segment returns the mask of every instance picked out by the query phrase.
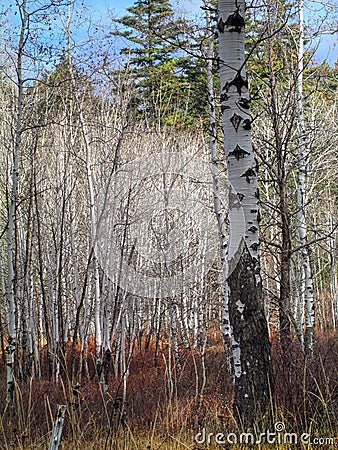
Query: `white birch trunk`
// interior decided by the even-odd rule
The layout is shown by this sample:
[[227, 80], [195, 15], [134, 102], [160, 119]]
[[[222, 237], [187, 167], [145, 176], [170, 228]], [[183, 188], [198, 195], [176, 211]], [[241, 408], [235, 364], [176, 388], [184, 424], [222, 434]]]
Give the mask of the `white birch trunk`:
[[85, 150], [85, 158], [87, 178], [89, 198], [89, 202], [91, 230], [91, 244], [94, 248], [93, 261], [94, 282], [95, 290], [94, 320], [95, 328], [96, 360], [97, 368], [102, 368], [102, 343], [101, 310], [101, 296], [100, 289], [99, 266], [97, 258], [97, 219], [95, 209], [95, 202], [94, 179], [93, 168], [94, 164], [92, 154], [88, 133], [83, 113], [83, 109], [78, 95], [71, 53], [71, 45], [70, 28], [72, 16], [72, 11], [73, 5], [68, 1], [68, 14], [67, 21], [63, 22], [64, 29], [68, 45], [68, 62], [72, 85], [73, 92], [72, 92], [77, 110], [79, 123]]
[[27, 26], [27, 21], [26, 0], [24, 0], [20, 7], [21, 24], [16, 69], [18, 90], [14, 148], [12, 175], [12, 184], [10, 194], [7, 239], [7, 275], [6, 308], [8, 328], [8, 341], [6, 349], [7, 383], [7, 402], [13, 401], [14, 397], [14, 365], [16, 345], [16, 310], [15, 287], [15, 274], [14, 270], [15, 252], [15, 223], [18, 200], [17, 196], [18, 194], [19, 172], [21, 157], [22, 120], [23, 110], [23, 97], [24, 93], [23, 66], [23, 53], [26, 40]]
[[217, 26], [219, 33], [219, 65], [221, 84], [221, 105], [224, 136], [224, 148], [228, 171], [229, 199], [230, 237], [228, 255], [228, 267], [227, 286], [229, 298], [229, 316], [232, 339], [234, 382], [234, 414], [238, 421], [247, 425], [252, 424], [256, 417], [265, 413], [268, 407], [272, 387], [270, 346], [267, 325], [261, 301], [261, 289], [259, 253], [258, 224], [259, 220], [258, 205], [257, 170], [251, 142], [251, 122], [248, 83], [245, 71], [244, 36], [244, 23], [245, 5], [243, 1], [229, 0], [219, 0], [219, 17]]
[[[338, 246], [337, 239], [337, 233], [334, 229], [334, 215], [332, 212], [329, 217], [330, 228], [329, 230], [332, 235], [330, 239], [330, 252], [331, 256], [330, 275], [330, 296], [331, 306], [332, 322], [333, 330], [336, 330], [337, 326], [338, 316], [338, 281], [337, 258], [337, 254], [335, 250]], [[330, 210], [332, 207], [330, 204]]]
[[[208, 0], [204, 0], [204, 4], [206, 12], [206, 24], [208, 32], [207, 67], [207, 83], [208, 99], [209, 121], [210, 150], [211, 156], [211, 163], [213, 183], [213, 191], [214, 209], [217, 219], [220, 243], [220, 254], [224, 282], [227, 278], [227, 245], [226, 224], [222, 209], [220, 198], [220, 176], [218, 167], [217, 136], [217, 125], [213, 79], [213, 75], [212, 70], [214, 54], [214, 32], [211, 28], [210, 13], [210, 8], [211, 4]], [[224, 283], [224, 300], [221, 325], [223, 340], [227, 356], [231, 348], [231, 334], [229, 317], [228, 290]]]
[[176, 364], [178, 371], [181, 371], [182, 367], [181, 368], [180, 356], [178, 340], [177, 318], [177, 306], [173, 299], [170, 299], [169, 311], [170, 315], [170, 329], [174, 355]]
[[303, 0], [299, 0], [298, 6], [299, 10], [299, 32], [298, 55], [297, 88], [297, 112], [299, 137], [298, 158], [298, 177], [297, 200], [297, 210], [298, 230], [301, 247], [301, 253], [304, 272], [305, 301], [305, 331], [304, 348], [306, 356], [312, 356], [313, 352], [313, 331], [314, 319], [313, 296], [313, 284], [311, 266], [308, 247], [306, 246], [307, 240], [306, 207], [307, 173], [308, 167], [309, 151], [306, 140], [306, 133], [303, 109], [303, 82], [304, 60], [304, 29], [303, 6]]
[[125, 318], [124, 313], [121, 319], [121, 338], [120, 359], [120, 364], [121, 362], [120, 372], [122, 377], [123, 383], [123, 392], [122, 396], [123, 400], [123, 404], [126, 400], [127, 392], [127, 387], [126, 366], [126, 337], [125, 322]]

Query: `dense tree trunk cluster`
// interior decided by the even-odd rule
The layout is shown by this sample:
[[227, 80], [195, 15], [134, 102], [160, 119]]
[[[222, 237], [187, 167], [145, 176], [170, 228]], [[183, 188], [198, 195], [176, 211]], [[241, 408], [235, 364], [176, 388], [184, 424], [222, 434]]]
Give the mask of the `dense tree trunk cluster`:
[[[0, 271], [0, 343], [7, 375], [7, 405], [14, 401], [15, 381], [46, 377], [59, 383], [67, 373], [74, 386], [91, 377], [89, 359], [94, 346], [96, 379], [107, 389], [110, 377], [121, 377], [122, 405], [127, 403], [129, 369], [134, 350], [154, 349], [154, 365], [158, 365], [159, 349], [166, 347], [169, 399], [175, 394], [174, 375], [183, 371], [182, 348], [198, 352], [203, 368], [198, 393], [202, 400], [207, 380], [205, 354], [212, 333], [221, 328], [230, 366], [224, 363], [224, 372], [231, 370], [234, 378], [234, 414], [240, 424], [252, 425], [268, 411], [273, 393], [270, 339], [278, 337], [291, 375], [291, 362], [287, 356], [296, 341], [306, 357], [312, 355], [316, 332], [336, 332], [338, 321], [337, 275], [337, 70], [325, 63], [313, 65], [311, 52], [304, 50], [305, 28], [300, 0], [297, 22], [286, 4], [263, 5], [247, 12], [243, 1], [220, 0], [217, 21], [215, 1], [204, 1], [203, 17], [198, 25], [176, 16], [171, 4], [165, 0], [137, 1], [127, 15], [111, 24], [113, 32], [101, 35], [91, 22], [88, 42], [80, 42], [83, 13], [77, 12], [73, 2], [46, 4], [29, 0], [16, 4], [19, 19], [14, 33], [2, 15], [7, 48], [1, 45], [0, 112]], [[131, 47], [123, 50], [118, 65], [110, 48], [126, 38]]]

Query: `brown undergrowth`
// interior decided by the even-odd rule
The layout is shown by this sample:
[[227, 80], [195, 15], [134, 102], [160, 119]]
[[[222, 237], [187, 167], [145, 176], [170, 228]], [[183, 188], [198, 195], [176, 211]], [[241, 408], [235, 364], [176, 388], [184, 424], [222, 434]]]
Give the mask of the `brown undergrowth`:
[[[251, 444], [223, 445], [215, 442], [215, 434], [240, 433], [233, 420], [230, 410], [232, 392], [231, 381], [227, 372], [222, 344], [219, 337], [210, 339], [205, 355], [206, 377], [205, 390], [201, 393], [202, 379], [201, 358], [197, 351], [187, 348], [181, 348], [181, 372], [175, 370], [172, 360], [170, 369], [168, 347], [163, 345], [156, 358], [153, 344], [146, 351], [142, 345], [134, 347], [127, 382], [127, 397], [124, 405], [121, 378], [110, 372], [107, 391], [97, 378], [92, 358], [89, 364], [89, 377], [82, 377], [81, 383], [75, 387], [71, 384], [69, 374], [72, 360], [79, 357], [78, 353], [64, 357], [62, 376], [58, 384], [48, 381], [45, 355], [41, 355], [42, 377], [23, 381], [17, 380], [15, 405], [9, 407], [5, 405], [6, 392], [5, 368], [1, 366], [0, 399], [0, 449], [47, 449], [56, 409], [58, 404], [68, 405], [63, 433], [62, 449], [154, 449], [249, 448]], [[290, 355], [285, 359], [276, 338], [272, 340], [275, 386], [274, 398], [269, 417], [258, 425], [255, 433], [267, 429], [274, 430], [276, 422], [284, 424], [284, 431], [297, 434], [309, 433], [312, 440], [316, 438], [334, 438], [338, 436], [338, 335], [327, 337], [317, 337], [313, 359], [305, 361], [299, 346], [295, 342], [290, 348]], [[202, 443], [202, 438], [195, 440], [196, 433], [201, 432], [213, 433], [208, 442]], [[337, 441], [327, 441], [319, 448], [338, 448]], [[282, 442], [279, 448], [296, 448]], [[268, 448], [258, 444], [256, 448]]]

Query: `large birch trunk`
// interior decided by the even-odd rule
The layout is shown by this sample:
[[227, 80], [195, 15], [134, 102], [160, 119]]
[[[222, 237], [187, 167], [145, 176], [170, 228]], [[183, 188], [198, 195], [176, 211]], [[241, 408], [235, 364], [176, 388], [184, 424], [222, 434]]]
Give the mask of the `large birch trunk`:
[[228, 273], [227, 282], [230, 326], [232, 334], [232, 342], [234, 381], [234, 413], [237, 420], [245, 425], [252, 425], [255, 419], [266, 412], [269, 405], [270, 394], [272, 389], [271, 380], [271, 359], [267, 323], [261, 303], [261, 281], [260, 277], [258, 224], [259, 220], [258, 203], [257, 170], [251, 142], [251, 122], [248, 83], [245, 71], [244, 38], [244, 21], [245, 5], [243, 1], [229, 0], [219, 0], [219, 16], [218, 23], [220, 55], [219, 59], [221, 86], [221, 103], [224, 138], [224, 147], [228, 170], [230, 234], [228, 257]]

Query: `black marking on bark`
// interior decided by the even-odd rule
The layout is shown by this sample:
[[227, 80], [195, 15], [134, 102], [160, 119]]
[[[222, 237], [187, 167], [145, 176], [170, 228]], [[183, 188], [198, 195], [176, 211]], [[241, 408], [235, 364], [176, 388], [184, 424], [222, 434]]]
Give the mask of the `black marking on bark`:
[[[227, 27], [229, 32], [236, 32], [240, 33], [242, 31], [245, 26], [245, 22], [243, 17], [239, 12], [239, 8], [237, 8], [237, 9], [233, 14], [229, 15], [225, 23]], [[224, 31], [224, 25], [223, 27], [223, 33]]]
[[221, 111], [223, 114], [225, 110], [229, 110], [230, 108], [230, 106], [226, 105], [221, 105]]
[[258, 210], [256, 209], [252, 209], [251, 208], [250, 213], [254, 214], [258, 212]]
[[249, 167], [245, 173], [241, 175], [241, 177], [245, 177], [247, 182], [250, 183], [250, 179], [251, 177], [255, 177], [256, 175], [256, 173], [254, 169], [250, 168]]
[[249, 119], [245, 119], [243, 122], [243, 128], [246, 130], [251, 130], [251, 120]]
[[232, 207], [240, 208], [241, 207], [239, 203], [237, 195], [232, 192], [230, 192], [229, 197], [229, 205]]
[[257, 232], [258, 230], [259, 229], [255, 226], [253, 225], [247, 230], [253, 233]]
[[257, 188], [254, 195], [255, 195], [255, 198], [259, 199], [260, 197], [260, 193], [258, 188]]
[[237, 193], [237, 196], [240, 202], [242, 201], [245, 196], [245, 195], [241, 193]]
[[[243, 94], [242, 93], [242, 89], [243, 87], [247, 89], [248, 89], [248, 80], [242, 77], [241, 73], [239, 72], [237, 72], [235, 78], [231, 81], [226, 83], [225, 88], [226, 92], [228, 92], [231, 86], [235, 86], [239, 95]], [[240, 101], [241, 101], [240, 99], [239, 103], [240, 105]]]
[[249, 155], [249, 153], [243, 149], [238, 145], [236, 145], [235, 149], [233, 151], [229, 152], [229, 156], [234, 156], [237, 160], [238, 162], [241, 158], [242, 159], [247, 155]]
[[259, 244], [258, 243], [254, 243], [250, 245], [250, 249], [251, 247], [254, 251], [258, 251], [257, 250], [259, 246]]
[[244, 109], [248, 110], [250, 107], [250, 99], [243, 97], [242, 96], [238, 102], [238, 106], [242, 108], [243, 109]]
[[[230, 106], [223, 104], [229, 100], [229, 97], [226, 92], [222, 92], [220, 96], [221, 106], [221, 111], [223, 115], [224, 111], [230, 109]], [[226, 90], [226, 86], [222, 89], [225, 90]]]
[[226, 23], [224, 23], [222, 17], [218, 20], [217, 27], [217, 28], [220, 33], [224, 33], [225, 29], [225, 27]]
[[[220, 96], [220, 100], [222, 103], [228, 101], [229, 99], [229, 97], [226, 92], [222, 92]], [[225, 91], [226, 91], [226, 86], [222, 89]]]
[[257, 217], [257, 222], [260, 223], [261, 221], [261, 216], [259, 211], [258, 210]]
[[234, 113], [230, 120], [232, 124], [236, 131], [237, 133], [240, 124], [243, 119], [241, 118], [243, 117], [241, 117], [235, 113]]

